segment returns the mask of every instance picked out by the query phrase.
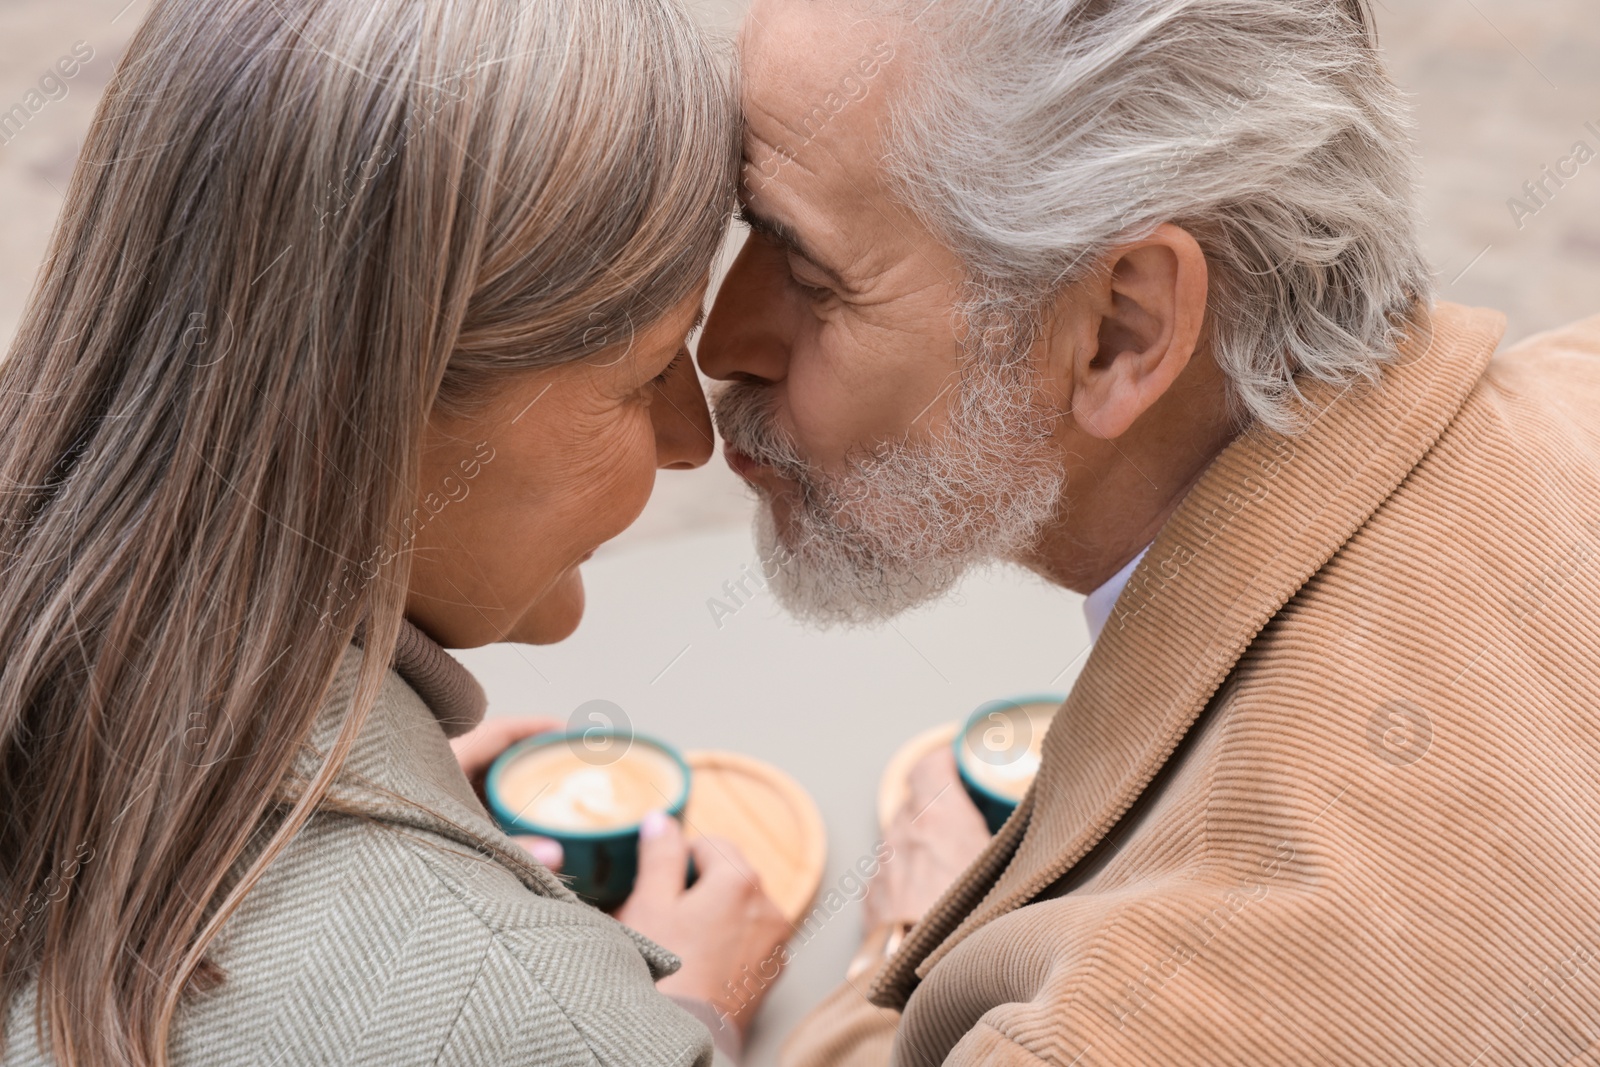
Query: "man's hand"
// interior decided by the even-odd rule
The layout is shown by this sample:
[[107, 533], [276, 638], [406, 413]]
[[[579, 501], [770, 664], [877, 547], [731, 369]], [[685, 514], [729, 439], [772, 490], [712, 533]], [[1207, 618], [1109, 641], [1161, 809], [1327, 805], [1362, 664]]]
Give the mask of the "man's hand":
[[915, 764], [909, 777], [909, 795], [885, 835], [892, 852], [871, 885], [865, 903], [869, 931], [894, 923], [913, 924], [921, 919], [942, 894], [987, 846], [991, 838], [984, 820], [960, 782], [952, 749], [942, 746]]
[[[514, 718], [487, 718], [471, 731], [450, 741], [456, 757], [479, 799], [487, 807], [485, 785], [487, 773], [494, 760], [513, 744], [528, 737], [560, 729], [562, 723], [553, 719], [538, 717], [518, 717]], [[512, 836], [537, 862], [558, 871], [562, 861], [562, 850], [559, 843], [546, 838], [528, 835]]]
[[[681, 957], [682, 969], [656, 984], [662, 993], [704, 1000], [729, 1018], [742, 1035], [787, 959], [786, 943], [792, 932], [790, 925], [761, 887], [759, 877], [732, 843], [708, 837], [686, 842], [678, 822], [658, 812], [649, 814], [641, 828], [639, 872], [633, 893], [617, 912], [615, 918]], [[693, 887], [684, 889], [688, 859], [692, 851], [699, 875]]]

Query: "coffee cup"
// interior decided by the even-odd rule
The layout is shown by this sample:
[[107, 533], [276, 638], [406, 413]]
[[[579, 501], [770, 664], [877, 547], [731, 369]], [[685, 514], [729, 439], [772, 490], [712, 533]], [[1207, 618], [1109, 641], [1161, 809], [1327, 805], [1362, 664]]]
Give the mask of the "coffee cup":
[[966, 791], [983, 815], [991, 833], [997, 833], [1029, 788], [1039, 769], [1043, 739], [1058, 708], [1065, 699], [1064, 695], [1043, 693], [990, 701], [973, 711], [953, 739], [958, 774]]
[[620, 905], [630, 894], [637, 876], [640, 822], [649, 811], [661, 811], [681, 820], [689, 794], [691, 770], [679, 752], [663, 742], [625, 731], [591, 729], [531, 737], [510, 747], [490, 766], [485, 789], [491, 813], [506, 833], [537, 835], [557, 840], [563, 848], [562, 875], [580, 897], [606, 910]]

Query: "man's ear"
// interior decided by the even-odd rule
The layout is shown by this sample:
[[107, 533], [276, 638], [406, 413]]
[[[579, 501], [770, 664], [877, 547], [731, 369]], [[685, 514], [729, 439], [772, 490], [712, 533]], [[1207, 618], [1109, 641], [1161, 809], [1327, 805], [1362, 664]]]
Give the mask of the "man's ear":
[[1208, 275], [1205, 255], [1192, 235], [1175, 225], [1164, 224], [1148, 237], [1113, 249], [1103, 258], [1101, 269], [1071, 288], [1086, 287], [1071, 300], [1078, 316], [1091, 315], [1073, 353], [1072, 414], [1076, 423], [1093, 438], [1114, 439], [1125, 433], [1178, 379], [1200, 343], [1207, 301]]

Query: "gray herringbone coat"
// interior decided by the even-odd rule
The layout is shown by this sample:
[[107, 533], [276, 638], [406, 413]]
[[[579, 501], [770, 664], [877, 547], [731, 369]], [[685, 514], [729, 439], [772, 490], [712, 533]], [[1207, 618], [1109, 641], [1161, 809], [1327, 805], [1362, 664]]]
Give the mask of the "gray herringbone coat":
[[[170, 1046], [174, 1067], [345, 1065], [699, 1065], [713, 1063], [713, 1041], [701, 1022], [654, 988], [653, 980], [677, 968], [676, 957], [574, 898], [548, 871], [532, 862], [491, 823], [455, 760], [439, 721], [414, 689], [394, 671], [331, 797], [345, 813], [318, 813], [225, 927], [214, 957], [227, 976], [221, 987], [184, 1005]], [[35, 1041], [32, 987], [10, 1005], [5, 1067], [51, 1063]], [[340, 671], [317, 733], [321, 745], [331, 740], [353, 690], [360, 652], [353, 648]]]

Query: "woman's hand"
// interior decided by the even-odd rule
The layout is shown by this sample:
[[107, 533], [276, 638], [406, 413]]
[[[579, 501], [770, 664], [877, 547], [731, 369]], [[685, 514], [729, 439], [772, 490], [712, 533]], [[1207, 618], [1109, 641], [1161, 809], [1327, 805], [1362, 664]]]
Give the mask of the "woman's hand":
[[[456, 757], [479, 799], [487, 809], [485, 786], [487, 773], [494, 760], [513, 744], [528, 737], [560, 729], [562, 724], [554, 719], [539, 717], [504, 717], [486, 719], [472, 730], [450, 741]], [[528, 835], [514, 835], [511, 840], [518, 842], [538, 862], [553, 870], [559, 870], [562, 862], [562, 850], [559, 843], [546, 838]]]
[[908, 797], [885, 834], [892, 852], [870, 887], [864, 904], [869, 930], [890, 924], [915, 924], [957, 878], [978, 856], [992, 839], [983, 818], [960, 782], [952, 750], [944, 745], [918, 762], [910, 772]]
[[[662, 993], [706, 1000], [743, 1034], [788, 957], [786, 945], [792, 927], [760, 886], [759, 878], [735, 846], [725, 840], [702, 838], [688, 843], [676, 821], [657, 811], [647, 816], [641, 828], [639, 872], [634, 891], [615, 915], [622, 922], [678, 955], [684, 961], [681, 970], [657, 983]], [[688, 858], [692, 851], [699, 876], [692, 888], [684, 889]]]

